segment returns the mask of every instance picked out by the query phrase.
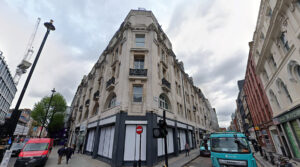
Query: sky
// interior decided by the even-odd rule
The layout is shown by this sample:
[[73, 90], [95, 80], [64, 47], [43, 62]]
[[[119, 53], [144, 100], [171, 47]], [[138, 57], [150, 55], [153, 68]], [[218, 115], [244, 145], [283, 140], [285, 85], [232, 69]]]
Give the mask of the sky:
[[[174, 0], [170, 1], [162, 0], [132, 0], [128, 1], [116, 0], [87, 0], [83, 1], [59, 0], [0, 0], [0, 48], [13, 76], [17, 66], [23, 58], [28, 43], [38, 17], [40, 17], [41, 21], [33, 45], [35, 52], [30, 60], [33, 61], [46, 31], [43, 23], [53, 19], [56, 30], [50, 33], [22, 102], [21, 108], [32, 108], [42, 97], [50, 96], [53, 87], [65, 97], [68, 105], [70, 105], [83, 76], [89, 72], [131, 9], [137, 9], [141, 7], [152, 11], [164, 31], [172, 43], [173, 50], [179, 60], [183, 61], [186, 72], [193, 77], [194, 84], [200, 88], [216, 110], [220, 127], [229, 127], [231, 115], [235, 110], [236, 106], [235, 100], [238, 94], [237, 80], [244, 79], [249, 49], [248, 44], [252, 39], [255, 28], [260, 2], [259, 0]], [[28, 73], [25, 73], [18, 84], [18, 91], [10, 108], [14, 107], [23, 86]]]

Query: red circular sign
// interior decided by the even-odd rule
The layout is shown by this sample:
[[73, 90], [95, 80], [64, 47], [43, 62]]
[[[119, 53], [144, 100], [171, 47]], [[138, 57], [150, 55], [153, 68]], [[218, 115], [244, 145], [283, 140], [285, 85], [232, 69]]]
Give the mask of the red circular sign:
[[137, 134], [141, 134], [143, 131], [142, 125], [141, 127], [139, 124], [136, 128], [136, 132]]

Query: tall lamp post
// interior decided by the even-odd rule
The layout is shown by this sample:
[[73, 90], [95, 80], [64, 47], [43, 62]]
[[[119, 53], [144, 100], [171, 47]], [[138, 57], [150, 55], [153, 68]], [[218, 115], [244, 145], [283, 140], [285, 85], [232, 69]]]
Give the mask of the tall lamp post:
[[50, 98], [47, 110], [44, 118], [43, 121], [41, 129], [39, 136], [40, 139], [42, 132], [45, 125], [46, 119], [47, 121], [47, 116], [50, 108], [54, 93], [56, 92], [54, 87], [53, 90], [51, 90], [52, 93]]
[[51, 30], [53, 31], [55, 30], [55, 26], [51, 23], [53, 23], [53, 20], [50, 20], [50, 22], [45, 22], [44, 25], [47, 29], [46, 33], [41, 44], [37, 54], [34, 61], [27, 78], [24, 85], [21, 93], [17, 102], [14, 110], [12, 113], [10, 118], [6, 123], [5, 130], [6, 128], [6, 134], [4, 135], [7, 135], [12, 138], [13, 136], [13, 134], [17, 125], [17, 123], [21, 114], [21, 111], [19, 111], [19, 108], [25, 93], [29, 83], [34, 70], [39, 58], [45, 43], [49, 34]]

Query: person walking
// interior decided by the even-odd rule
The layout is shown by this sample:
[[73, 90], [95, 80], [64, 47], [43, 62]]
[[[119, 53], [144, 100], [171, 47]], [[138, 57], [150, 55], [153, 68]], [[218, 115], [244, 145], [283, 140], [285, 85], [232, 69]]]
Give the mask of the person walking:
[[65, 152], [66, 154], [66, 163], [67, 165], [70, 158], [71, 160], [71, 157], [74, 151], [73, 150], [71, 147], [67, 147]]
[[66, 151], [66, 145], [65, 145], [57, 151], [59, 157], [58, 158], [58, 165], [61, 164], [62, 157], [65, 155]]
[[189, 150], [190, 152], [189, 144], [187, 142], [185, 145], [186, 156], [189, 156]]

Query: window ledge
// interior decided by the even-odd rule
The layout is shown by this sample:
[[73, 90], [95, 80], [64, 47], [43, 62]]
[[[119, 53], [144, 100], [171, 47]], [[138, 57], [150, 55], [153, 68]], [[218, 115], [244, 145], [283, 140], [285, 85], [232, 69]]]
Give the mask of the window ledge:
[[129, 80], [147, 80], [147, 76], [129, 76]]
[[149, 50], [147, 48], [143, 47], [134, 47], [129, 50], [131, 51], [136, 51], [145, 52], [149, 52]]

